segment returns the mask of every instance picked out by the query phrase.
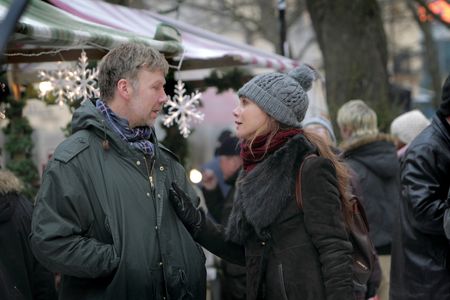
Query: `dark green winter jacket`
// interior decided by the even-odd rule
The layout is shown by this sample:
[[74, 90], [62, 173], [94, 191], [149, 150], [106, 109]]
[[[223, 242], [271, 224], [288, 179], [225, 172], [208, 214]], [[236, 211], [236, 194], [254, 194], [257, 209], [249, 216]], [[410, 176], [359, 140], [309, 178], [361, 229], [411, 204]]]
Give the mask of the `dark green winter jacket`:
[[[188, 182], [183, 168], [169, 151], [159, 146], [155, 139], [155, 160], [145, 156], [141, 152], [130, 147], [114, 132], [109, 129], [107, 123], [91, 102], [87, 101], [74, 113], [72, 124], [73, 134], [58, 146], [46, 169], [33, 216], [31, 241], [34, 254], [41, 263], [49, 269], [64, 274], [60, 294], [60, 299], [165, 299], [205, 299], [206, 276], [202, 249], [196, 244], [177, 217], [168, 199], [169, 185], [174, 181], [191, 194], [192, 199], [196, 199], [194, 191]], [[102, 147], [103, 140], [108, 140], [109, 147]]]

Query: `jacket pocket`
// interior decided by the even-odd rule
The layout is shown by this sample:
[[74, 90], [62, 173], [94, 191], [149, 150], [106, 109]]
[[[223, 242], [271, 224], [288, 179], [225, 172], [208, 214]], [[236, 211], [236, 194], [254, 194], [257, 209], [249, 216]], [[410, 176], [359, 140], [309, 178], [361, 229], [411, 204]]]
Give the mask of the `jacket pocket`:
[[283, 268], [282, 264], [279, 264], [278, 267], [278, 275], [280, 283], [280, 291], [282, 295], [283, 299], [284, 300], [288, 300], [287, 293], [285, 287], [285, 283], [284, 279]]
[[184, 300], [189, 300], [194, 299], [194, 297], [190, 290], [188, 283], [189, 282], [187, 276], [185, 272], [182, 268], [174, 266], [168, 266], [168, 273], [166, 278], [167, 280], [166, 285], [167, 283], [167, 290], [169, 294], [169, 299]]

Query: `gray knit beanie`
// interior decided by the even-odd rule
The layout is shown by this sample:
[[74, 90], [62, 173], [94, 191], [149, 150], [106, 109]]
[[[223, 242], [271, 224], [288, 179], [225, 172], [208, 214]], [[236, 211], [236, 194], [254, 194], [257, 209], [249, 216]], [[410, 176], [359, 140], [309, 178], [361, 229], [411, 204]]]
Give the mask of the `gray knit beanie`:
[[303, 65], [290, 71], [286, 74], [276, 72], [256, 76], [239, 89], [238, 93], [239, 97], [245, 97], [253, 101], [266, 113], [281, 123], [292, 127], [301, 128], [301, 121], [303, 120], [307, 110], [309, 102], [307, 95], [307, 91], [311, 88], [312, 82], [316, 77], [316, 72], [310, 66], [303, 64]]

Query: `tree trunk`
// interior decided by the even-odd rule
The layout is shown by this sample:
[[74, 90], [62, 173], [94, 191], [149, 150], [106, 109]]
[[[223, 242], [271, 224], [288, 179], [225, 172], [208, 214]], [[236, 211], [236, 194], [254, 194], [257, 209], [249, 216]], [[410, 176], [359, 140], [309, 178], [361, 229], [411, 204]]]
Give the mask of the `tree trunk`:
[[352, 99], [362, 99], [379, 114], [379, 124], [382, 129], [386, 129], [394, 116], [388, 94], [389, 93], [387, 65], [387, 43], [379, 8], [377, 0], [336, 0], [332, 1], [318, 0], [306, 0], [308, 8], [319, 45], [323, 55], [326, 80], [326, 87], [328, 103], [332, 114], [345, 102]]

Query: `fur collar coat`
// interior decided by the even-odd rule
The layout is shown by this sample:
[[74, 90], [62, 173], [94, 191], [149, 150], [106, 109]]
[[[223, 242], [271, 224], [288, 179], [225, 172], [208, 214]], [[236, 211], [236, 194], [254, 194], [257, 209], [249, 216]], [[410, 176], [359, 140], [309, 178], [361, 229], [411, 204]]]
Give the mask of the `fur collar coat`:
[[302, 171], [302, 210], [298, 207], [295, 198], [296, 175], [305, 156], [317, 150], [304, 135], [300, 134], [293, 137], [284, 145], [261, 162], [249, 173], [241, 173], [237, 182], [237, 189], [232, 210], [225, 233], [228, 240], [241, 245], [245, 248], [245, 261], [247, 276], [247, 300], [263, 299], [267, 300], [284, 299], [324, 300], [352, 299], [353, 294], [351, 258], [351, 244], [348, 240], [342, 214], [335, 170], [330, 160], [320, 157], [308, 160], [304, 165]]
[[[277, 218], [281, 212], [293, 198], [295, 190], [295, 179], [303, 158], [314, 151], [314, 147], [309, 142], [303, 135], [297, 135], [255, 167], [252, 171], [247, 174], [242, 170], [237, 180], [237, 188], [234, 201], [234, 205], [228, 221], [228, 226], [226, 232], [228, 239], [239, 244], [243, 244], [249, 236], [254, 233], [261, 238], [264, 238], [264, 229], [271, 225]], [[275, 195], [277, 197], [269, 197]]]

